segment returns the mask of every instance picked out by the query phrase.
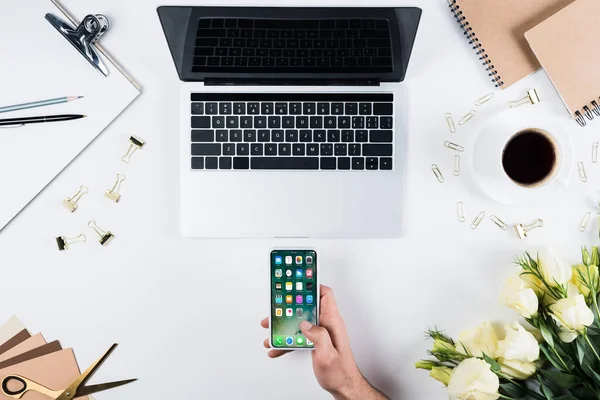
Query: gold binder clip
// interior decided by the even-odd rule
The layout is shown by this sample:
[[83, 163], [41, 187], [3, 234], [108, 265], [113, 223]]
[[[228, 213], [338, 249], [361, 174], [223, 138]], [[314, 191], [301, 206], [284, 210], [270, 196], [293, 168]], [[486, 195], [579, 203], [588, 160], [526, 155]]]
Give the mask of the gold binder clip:
[[519, 100], [510, 102], [510, 108], [514, 108], [525, 104], [530, 104], [534, 105], [540, 102], [540, 98], [536, 89], [532, 89], [527, 92], [527, 95], [523, 98]]
[[145, 146], [145, 142], [141, 139], [134, 136], [131, 136], [129, 140], [130, 141], [130, 145], [126, 153], [121, 159], [124, 163], [129, 163], [132, 155], [138, 150], [140, 150]]
[[78, 206], [77, 204], [81, 197], [89, 192], [88, 187], [84, 185], [82, 186], [81, 186], [76, 194], [69, 198], [65, 198], [62, 202], [63, 206], [69, 210], [71, 212], [73, 212], [77, 210]]
[[117, 203], [119, 202], [121, 196], [120, 191], [121, 186], [122, 182], [127, 178], [122, 174], [117, 174], [117, 178], [112, 188], [106, 191], [104, 195], [105, 197], [114, 202]]
[[99, 228], [95, 221], [91, 220], [88, 224], [88, 226], [96, 232], [100, 237], [99, 243], [103, 246], [107, 246], [114, 238], [114, 236], [111, 232], [102, 230], [103, 229]]
[[494, 98], [494, 93], [490, 93], [476, 100], [475, 103], [476, 106], [481, 106]]
[[56, 240], [59, 250], [60, 251], [68, 250], [72, 244], [86, 241], [86, 237], [84, 234], [80, 234], [80, 235], [76, 237], [70, 238], [63, 236], [57, 237]]
[[520, 239], [524, 239], [527, 238], [527, 234], [532, 230], [536, 228], [541, 228], [544, 224], [542, 219], [539, 219], [534, 222], [528, 225], [524, 226], [521, 224], [515, 225], [514, 228], [516, 232]]

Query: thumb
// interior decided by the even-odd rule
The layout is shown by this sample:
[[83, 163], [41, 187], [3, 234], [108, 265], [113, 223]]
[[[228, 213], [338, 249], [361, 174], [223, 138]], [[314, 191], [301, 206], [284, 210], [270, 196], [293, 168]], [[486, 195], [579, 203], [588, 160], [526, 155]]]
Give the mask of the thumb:
[[332, 343], [329, 333], [325, 328], [314, 325], [308, 321], [301, 321], [300, 327], [302, 331], [307, 338], [314, 343], [315, 348], [315, 352], [324, 354], [331, 353], [335, 353], [336, 351]]

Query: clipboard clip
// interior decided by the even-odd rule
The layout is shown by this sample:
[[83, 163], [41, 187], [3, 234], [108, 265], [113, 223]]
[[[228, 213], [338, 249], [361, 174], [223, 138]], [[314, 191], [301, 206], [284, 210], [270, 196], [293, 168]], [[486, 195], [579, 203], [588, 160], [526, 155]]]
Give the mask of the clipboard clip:
[[47, 13], [45, 18], [53, 27], [63, 35], [67, 41], [72, 44], [86, 60], [97, 70], [105, 76], [109, 76], [109, 70], [99, 55], [99, 53], [95, 46], [95, 44], [110, 27], [109, 19], [106, 16], [99, 14], [94, 15], [90, 14], [85, 17], [79, 25], [75, 28], [52, 13]]

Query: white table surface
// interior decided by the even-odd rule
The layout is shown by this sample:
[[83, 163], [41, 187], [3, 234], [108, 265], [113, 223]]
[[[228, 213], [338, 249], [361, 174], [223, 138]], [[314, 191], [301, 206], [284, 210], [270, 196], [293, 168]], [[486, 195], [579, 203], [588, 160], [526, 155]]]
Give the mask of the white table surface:
[[[444, 391], [422, 371], [414, 371], [414, 361], [424, 356], [429, 345], [424, 339], [423, 330], [435, 324], [453, 334], [484, 319], [507, 321], [515, 317], [496, 302], [500, 283], [509, 272], [514, 254], [546, 244], [557, 244], [573, 263], [578, 259], [579, 244], [593, 244], [597, 230], [595, 218], [584, 235], [576, 229], [585, 211], [594, 212], [600, 167], [591, 163], [591, 144], [599, 137], [600, 121], [582, 130], [568, 116], [545, 74], [541, 71], [503, 92], [496, 91], [495, 102], [478, 109], [477, 117], [451, 137], [443, 115], [451, 111], [457, 119], [473, 108], [473, 101], [494, 89], [442, 0], [419, 1], [424, 12], [405, 85], [409, 90], [409, 125], [408, 196], [405, 203], [408, 216], [407, 235], [398, 240], [315, 240], [295, 241], [257, 240], [186, 240], [178, 233], [178, 95], [180, 86], [155, 10], [159, 4], [180, 4], [175, 0], [165, 2], [106, 0], [87, 7], [71, 0], [64, 3], [76, 12], [105, 12], [114, 22], [103, 43], [143, 86], [142, 96], [0, 234], [0, 264], [2, 268], [0, 320], [17, 314], [33, 332], [42, 331], [49, 340], [60, 339], [65, 347], [73, 347], [83, 368], [115, 341], [122, 345], [98, 374], [98, 380], [138, 377], [141, 381], [110, 393], [100, 393], [97, 399], [191, 399], [206, 398], [291, 399], [328, 399], [313, 377], [309, 353], [300, 353], [270, 361], [261, 343], [267, 334], [258, 323], [268, 313], [267, 256], [272, 246], [303, 246], [318, 248], [322, 281], [333, 287], [348, 328], [357, 362], [367, 378], [395, 399], [444, 399]], [[451, 155], [441, 144], [452, 137], [458, 142], [477, 133], [485, 121], [507, 107], [507, 101], [521, 98], [532, 86], [539, 89], [543, 100], [535, 109], [560, 116], [571, 131], [577, 160], [585, 161], [590, 181], [584, 185], [574, 175], [568, 192], [546, 205], [514, 209], [500, 206], [479, 196], [451, 172]], [[464, 201], [469, 222], [481, 210], [496, 214], [509, 224], [543, 218], [546, 225], [521, 242], [510, 232], [504, 232], [487, 220], [475, 231], [456, 221], [455, 202]], [[283, 2], [272, 0], [264, 5], [352, 5], [409, 6], [415, 4], [404, 1], [350, 2], [312, 0]], [[83, 183], [93, 190], [82, 202], [78, 212], [70, 216], [59, 203]], [[115, 206], [101, 196], [112, 183], [116, 172], [127, 174], [122, 202]], [[147, 145], [128, 166], [119, 161], [132, 132], [147, 140]], [[61, 253], [56, 250], [54, 236], [87, 233], [90, 242]], [[91, 218], [117, 235], [112, 245], [102, 248], [86, 225]], [[438, 184], [429, 167], [434, 161], [446, 172], [446, 184]], [[2, 187], [1, 195], [8, 196], [19, 187]]]

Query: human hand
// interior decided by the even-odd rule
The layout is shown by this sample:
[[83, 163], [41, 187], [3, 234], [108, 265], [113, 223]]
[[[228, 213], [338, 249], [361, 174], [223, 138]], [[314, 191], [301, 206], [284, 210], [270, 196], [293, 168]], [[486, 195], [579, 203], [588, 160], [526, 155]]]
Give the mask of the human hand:
[[[355, 362], [351, 349], [344, 321], [339, 311], [331, 288], [320, 285], [320, 307], [319, 326], [314, 325], [307, 321], [301, 323], [300, 328], [305, 336], [315, 344], [312, 353], [313, 369], [318, 382], [322, 388], [331, 393], [336, 399], [345, 400], [356, 399], [369, 400], [389, 399], [385, 395], [370, 385], [362, 375]], [[267, 353], [270, 358], [277, 358], [291, 351], [272, 349]], [[262, 327], [269, 329], [269, 319], [265, 318], [261, 322]], [[271, 348], [268, 337], [264, 342], [265, 348]]]

